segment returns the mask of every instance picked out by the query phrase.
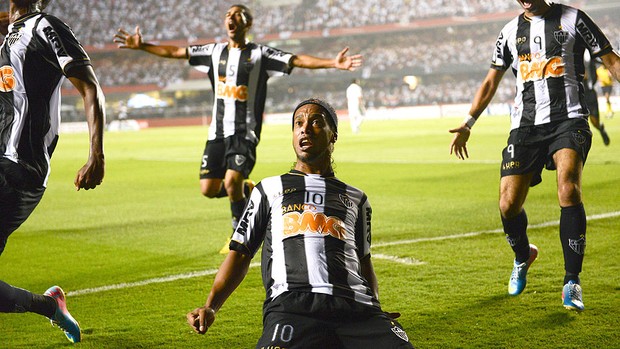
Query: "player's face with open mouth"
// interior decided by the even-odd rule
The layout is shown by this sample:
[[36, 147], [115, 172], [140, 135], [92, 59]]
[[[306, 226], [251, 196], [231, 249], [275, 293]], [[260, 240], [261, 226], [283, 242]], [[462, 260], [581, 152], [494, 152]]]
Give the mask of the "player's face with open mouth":
[[321, 106], [314, 104], [308, 104], [301, 107], [296, 111], [293, 122], [293, 146], [298, 158], [303, 161], [311, 161], [324, 154], [328, 149], [330, 142], [330, 138], [333, 134], [326, 120], [325, 112]]
[[228, 33], [229, 37], [234, 37], [239, 34], [243, 33], [244, 28], [245, 30], [246, 24], [244, 18], [243, 9], [236, 7], [232, 7], [227, 11], [225, 18], [225, 27]]

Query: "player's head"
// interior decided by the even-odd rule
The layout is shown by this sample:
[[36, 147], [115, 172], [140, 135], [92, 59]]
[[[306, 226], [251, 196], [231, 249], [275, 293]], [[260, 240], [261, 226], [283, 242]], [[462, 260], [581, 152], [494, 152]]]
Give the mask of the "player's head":
[[337, 131], [338, 121], [336, 113], [332, 106], [320, 99], [313, 98], [300, 102], [294, 111], [292, 119], [293, 141], [293, 145], [298, 161], [305, 163], [315, 163], [331, 165], [331, 157], [337, 137]]
[[244, 5], [237, 4], [231, 6], [227, 12], [225, 18], [225, 26], [231, 39], [245, 37], [246, 32], [250, 29], [253, 23], [253, 16], [249, 8]]
[[47, 7], [51, 0], [13, 0], [13, 3], [18, 7], [23, 8], [27, 8], [32, 12], [38, 12], [42, 11]]

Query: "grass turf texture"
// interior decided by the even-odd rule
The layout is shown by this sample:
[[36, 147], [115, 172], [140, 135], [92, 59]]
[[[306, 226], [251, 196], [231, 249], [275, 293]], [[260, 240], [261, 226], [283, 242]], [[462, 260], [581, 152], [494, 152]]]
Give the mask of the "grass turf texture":
[[[366, 191], [373, 207], [373, 254], [425, 262], [419, 266], [374, 258], [384, 310], [402, 312], [400, 320], [416, 348], [620, 348], [617, 331], [620, 326], [620, 266], [618, 254], [620, 218], [620, 162], [617, 157], [620, 140], [619, 120], [605, 120], [612, 144], [605, 148], [595, 129], [593, 145], [584, 173], [584, 201], [588, 216], [615, 212], [610, 218], [593, 219], [588, 222], [588, 244], [582, 280], [586, 310], [580, 314], [565, 310], [561, 304], [563, 265], [557, 225], [529, 229], [530, 241], [540, 248], [539, 258], [530, 271], [526, 290], [518, 297], [508, 297], [506, 288], [514, 257], [503, 236], [497, 206], [500, 155], [508, 132], [508, 119], [485, 117], [476, 124], [469, 145], [470, 160], [460, 161], [448, 154], [451, 136], [446, 130], [459, 124], [459, 119], [392, 121], [366, 121], [359, 135], [352, 135], [344, 121], [334, 155], [337, 177]], [[217, 253], [230, 233], [229, 206], [226, 199], [210, 200], [199, 195], [198, 168], [207, 131], [204, 127], [181, 127], [106, 134], [107, 174], [103, 185], [95, 190], [74, 192], [73, 177], [88, 155], [86, 134], [63, 134], [52, 162], [52, 174], [47, 193], [29, 220], [12, 235], [0, 260], [0, 280], [40, 293], [55, 283], [69, 292], [68, 307], [83, 328], [82, 348], [253, 348], [262, 330], [261, 308], [264, 295], [258, 267], [252, 267], [246, 279], [219, 312], [215, 323], [206, 336], [194, 335], [185, 322], [185, 313], [204, 303], [214, 273], [178, 280], [84, 294], [70, 294], [85, 289], [135, 282], [217, 268], [224, 257]], [[34, 314], [0, 314], [0, 348], [54, 348], [72, 345], [42, 317]], [[256, 180], [288, 171], [294, 160], [289, 125], [265, 125], [252, 178]], [[543, 183], [531, 189], [526, 208], [531, 225], [559, 221], [554, 172], [544, 171]], [[440, 240], [428, 239], [482, 231], [476, 235]]]

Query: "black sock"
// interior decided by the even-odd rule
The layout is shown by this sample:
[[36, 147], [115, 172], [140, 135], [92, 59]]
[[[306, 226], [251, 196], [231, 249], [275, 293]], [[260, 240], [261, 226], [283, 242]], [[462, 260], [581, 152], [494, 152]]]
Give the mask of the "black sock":
[[583, 262], [586, 244], [586, 214], [582, 203], [575, 206], [561, 208], [560, 227], [560, 237], [563, 251], [566, 274], [565, 281], [568, 277], [571, 280], [578, 281], [578, 276], [582, 269]]
[[523, 210], [516, 216], [509, 219], [502, 217], [502, 221], [507, 240], [514, 252], [517, 263], [523, 263], [529, 258], [530, 250], [528, 237], [526, 233], [528, 222], [527, 216], [525, 210]]
[[12, 286], [0, 280], [0, 312], [7, 313], [14, 313], [33, 312], [42, 315], [47, 316], [48, 318], [52, 317], [56, 309], [56, 302], [53, 298], [32, 293], [26, 290]]
[[222, 183], [219, 193], [214, 197], [218, 198], [227, 197], [228, 195], [228, 194], [224, 185]]
[[580, 279], [578, 274], [566, 273], [565, 277], [564, 275], [564, 280], [563, 284], [565, 284], [569, 282], [570, 281], [572, 281], [577, 284], [580, 284]]
[[236, 226], [241, 218], [244, 209], [246, 204], [247, 200], [245, 197], [244, 199], [234, 202], [230, 202], [232, 216], [233, 218], [233, 232], [236, 228]]

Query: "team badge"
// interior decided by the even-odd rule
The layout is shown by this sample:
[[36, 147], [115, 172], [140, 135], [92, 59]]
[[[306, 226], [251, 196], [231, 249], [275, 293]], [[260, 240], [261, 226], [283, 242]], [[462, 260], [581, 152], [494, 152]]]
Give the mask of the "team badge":
[[236, 165], [239, 166], [243, 165], [246, 160], [246, 157], [243, 155], [238, 154], [236, 155], [235, 156], [235, 160], [234, 160]]
[[554, 32], [554, 37], [557, 42], [562, 45], [567, 41], [569, 35], [570, 34], [566, 31], [559, 30]]
[[569, 239], [569, 246], [573, 251], [579, 255], [584, 255], [586, 243], [585, 242], [585, 238], [581, 237], [583, 238], [581, 238], [577, 240]]
[[580, 145], [585, 143], [586, 141], [586, 137], [578, 131], [574, 132], [572, 132], [572, 136], [575, 141]]
[[404, 341], [408, 342], [409, 340], [407, 335], [405, 331], [397, 326], [395, 326], [391, 328], [392, 332], [398, 336], [398, 337]]

